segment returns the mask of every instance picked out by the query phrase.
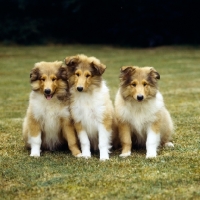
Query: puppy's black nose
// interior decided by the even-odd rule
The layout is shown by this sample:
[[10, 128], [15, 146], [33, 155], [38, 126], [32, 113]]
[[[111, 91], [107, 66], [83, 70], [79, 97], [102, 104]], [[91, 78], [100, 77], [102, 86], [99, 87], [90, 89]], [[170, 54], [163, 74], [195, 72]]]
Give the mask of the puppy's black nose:
[[77, 89], [80, 93], [83, 89], [83, 87], [77, 87]]
[[142, 101], [144, 97], [142, 96], [144, 95], [137, 95], [137, 99], [138, 101]]
[[50, 89], [46, 89], [44, 90], [45, 94], [49, 95], [51, 92], [51, 90]]

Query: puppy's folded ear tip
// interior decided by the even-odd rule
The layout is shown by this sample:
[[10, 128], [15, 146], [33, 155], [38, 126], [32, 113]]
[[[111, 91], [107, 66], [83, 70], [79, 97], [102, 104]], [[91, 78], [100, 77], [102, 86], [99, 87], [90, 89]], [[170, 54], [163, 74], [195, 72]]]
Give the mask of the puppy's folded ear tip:
[[79, 58], [78, 56], [72, 56], [70, 57], [66, 57], [64, 60], [64, 62], [66, 65], [71, 67], [72, 66], [76, 66], [78, 64]]
[[157, 71], [157, 77], [155, 78], [160, 79], [160, 75]]
[[64, 63], [67, 65], [69, 63], [70, 59], [70, 57], [65, 57], [64, 59]]
[[131, 66], [122, 66], [120, 69], [121, 73], [122, 72]]
[[91, 62], [91, 66], [95, 69], [97, 75], [102, 75], [104, 72], [106, 68], [106, 65], [105, 65], [101, 63], [99, 63]]
[[121, 72], [123, 72], [127, 70], [135, 71], [134, 70], [138, 67], [136, 66], [122, 66], [120, 69]]

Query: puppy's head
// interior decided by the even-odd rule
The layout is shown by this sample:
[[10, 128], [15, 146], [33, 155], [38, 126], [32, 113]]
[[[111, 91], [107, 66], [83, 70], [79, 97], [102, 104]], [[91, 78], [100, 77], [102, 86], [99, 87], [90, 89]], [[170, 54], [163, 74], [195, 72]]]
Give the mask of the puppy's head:
[[67, 90], [68, 90], [67, 79], [67, 72], [66, 68], [62, 66], [62, 62], [54, 61], [56, 62], [42, 62], [36, 63], [34, 68], [31, 70], [30, 77], [30, 81], [32, 88], [33, 91], [35, 91], [43, 93], [46, 99], [49, 100], [56, 94], [57, 97], [61, 98], [62, 96], [66, 96]]
[[147, 99], [151, 98], [155, 96], [157, 92], [157, 82], [160, 78], [160, 76], [158, 72], [152, 67], [146, 67], [140, 68], [136, 66], [125, 66], [121, 68], [120, 79], [120, 83], [122, 96], [126, 99], [133, 99], [139, 102], [141, 102]]
[[65, 63], [68, 70], [69, 80], [70, 86], [73, 86], [76, 90], [80, 92], [85, 91], [92, 90], [93, 87], [98, 86], [99, 86], [101, 81], [101, 77], [104, 72], [106, 68], [106, 66], [100, 62], [97, 58], [93, 57], [88, 57], [82, 54], [79, 55], [68, 57], [65, 58]]

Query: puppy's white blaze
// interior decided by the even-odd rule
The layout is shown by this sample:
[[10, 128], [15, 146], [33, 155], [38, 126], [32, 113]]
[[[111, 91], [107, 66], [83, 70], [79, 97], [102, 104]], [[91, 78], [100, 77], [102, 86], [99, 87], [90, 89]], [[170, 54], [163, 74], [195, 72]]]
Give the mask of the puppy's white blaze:
[[147, 158], [152, 158], [156, 157], [157, 153], [157, 149], [160, 143], [160, 135], [159, 133], [155, 133], [151, 128], [148, 128], [147, 133], [146, 149], [147, 150], [146, 157]]
[[88, 158], [91, 157], [90, 147], [90, 143], [87, 133], [85, 131], [81, 131], [78, 135], [80, 141], [82, 153], [82, 157]]
[[38, 136], [34, 137], [29, 136], [28, 141], [29, 145], [30, 143], [31, 148], [31, 152], [30, 156], [36, 157], [40, 157], [40, 149], [42, 141], [41, 138], [41, 133], [39, 133]]
[[100, 156], [100, 160], [104, 160], [109, 159], [109, 150], [111, 147], [110, 143], [111, 137], [111, 132], [108, 132], [104, 126], [103, 124], [99, 124], [98, 128], [99, 132], [98, 130], [99, 134], [99, 144]]

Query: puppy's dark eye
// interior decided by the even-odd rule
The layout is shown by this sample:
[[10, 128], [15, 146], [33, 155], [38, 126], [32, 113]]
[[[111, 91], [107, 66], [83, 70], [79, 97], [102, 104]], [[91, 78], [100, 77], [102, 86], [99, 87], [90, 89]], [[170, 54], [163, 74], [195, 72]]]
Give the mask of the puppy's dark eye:
[[136, 83], [133, 83], [132, 86], [135, 87], [136, 87]]
[[52, 81], [55, 81], [56, 79], [57, 78], [52, 78]]
[[147, 84], [148, 83], [144, 83], [143, 86], [145, 87]]
[[45, 81], [45, 78], [42, 78], [41, 81]]
[[78, 77], [81, 75], [78, 73], [74, 74]]
[[90, 77], [89, 73], [88, 75], [87, 73], [86, 78]]

